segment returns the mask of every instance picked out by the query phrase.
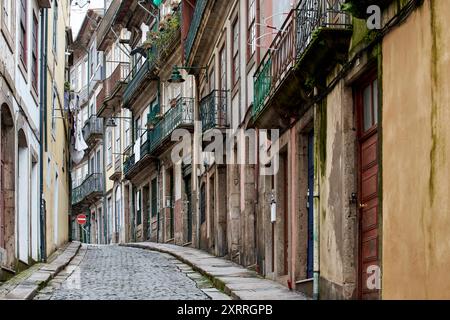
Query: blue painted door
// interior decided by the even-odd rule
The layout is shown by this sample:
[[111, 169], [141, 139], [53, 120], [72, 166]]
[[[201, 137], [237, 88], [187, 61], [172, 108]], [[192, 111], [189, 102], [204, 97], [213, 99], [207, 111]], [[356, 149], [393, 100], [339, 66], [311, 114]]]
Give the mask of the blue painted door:
[[308, 197], [307, 201], [308, 217], [308, 232], [307, 255], [307, 278], [313, 278], [313, 270], [314, 248], [313, 232], [314, 222], [313, 208], [314, 194], [314, 133], [315, 132], [311, 131], [308, 136]]

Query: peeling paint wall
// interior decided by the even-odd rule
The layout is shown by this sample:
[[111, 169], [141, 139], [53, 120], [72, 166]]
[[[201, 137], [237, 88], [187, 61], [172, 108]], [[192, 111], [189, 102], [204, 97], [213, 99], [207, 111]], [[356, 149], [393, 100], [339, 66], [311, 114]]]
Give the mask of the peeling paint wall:
[[417, 299], [450, 298], [450, 276], [447, 269], [450, 264], [450, 246], [448, 226], [450, 225], [450, 175], [448, 161], [450, 134], [449, 120], [450, 82], [450, 39], [449, 28], [450, 2], [428, 0], [408, 18], [404, 24], [387, 35], [383, 42], [383, 208], [384, 215], [383, 226], [383, 267], [382, 294], [384, 299]]
[[352, 89], [344, 85], [342, 80], [327, 97], [326, 101], [317, 107], [318, 111], [316, 137], [316, 178], [320, 179], [319, 183], [320, 197], [320, 219], [319, 223], [320, 231], [320, 299], [348, 299], [353, 296], [356, 285], [355, 253], [356, 243], [356, 212], [355, 205], [350, 203], [351, 193], [356, 192], [355, 143], [355, 136], [352, 97]]

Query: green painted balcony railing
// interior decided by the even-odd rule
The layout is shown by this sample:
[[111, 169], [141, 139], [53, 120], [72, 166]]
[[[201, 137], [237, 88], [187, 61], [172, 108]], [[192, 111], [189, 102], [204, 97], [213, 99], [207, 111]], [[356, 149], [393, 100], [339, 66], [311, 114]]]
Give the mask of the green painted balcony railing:
[[73, 189], [72, 194], [72, 205], [78, 204], [82, 202], [86, 199], [94, 195], [95, 194], [99, 194], [103, 193], [103, 174], [99, 173], [95, 173], [90, 175], [85, 179], [81, 185]]
[[154, 53], [153, 55], [149, 49], [148, 57], [144, 61], [142, 65], [135, 65], [128, 75], [124, 82], [128, 83], [127, 84], [123, 96], [123, 102], [125, 106], [131, 99], [142, 82], [146, 77], [149, 73], [153, 71], [155, 66], [155, 58]]
[[197, 36], [202, 19], [203, 18], [208, 0], [197, 0], [195, 7], [193, 16], [185, 43], [185, 60], [189, 60], [193, 45]]
[[149, 150], [150, 153], [154, 152], [166, 139], [170, 139], [172, 134], [175, 129], [186, 127], [193, 126], [194, 122], [194, 99], [182, 97], [177, 100], [175, 105], [170, 110], [166, 112], [162, 119], [155, 125], [153, 129], [148, 132]]
[[123, 170], [125, 175], [126, 175], [130, 172], [132, 168], [135, 164], [135, 156], [133, 153], [132, 155], [128, 157], [125, 161], [123, 165]]
[[343, 29], [352, 29], [350, 15], [340, 9], [345, 0], [303, 0], [299, 2], [298, 7], [290, 12], [283, 25], [271, 44], [270, 49], [263, 58], [255, 74], [254, 89], [254, 100], [252, 114], [256, 119], [265, 107], [266, 99], [273, 94], [278, 84], [286, 75], [286, 71], [293, 67], [298, 60], [302, 57], [315, 37], [315, 33], [322, 28]]
[[147, 123], [150, 124], [155, 125], [160, 119], [159, 120], [160, 111], [160, 107], [161, 106], [157, 105], [152, 108], [152, 110], [148, 113], [147, 118]]
[[227, 96], [228, 92], [225, 90], [213, 90], [210, 94], [203, 98], [200, 103], [200, 112], [202, 124], [202, 128], [203, 132], [215, 128], [223, 128], [228, 127], [227, 106]]
[[152, 129], [143, 133], [140, 141], [142, 141], [144, 136], [147, 135], [147, 139], [140, 145], [140, 158], [136, 159], [135, 153], [128, 157], [124, 163], [124, 174], [128, 175], [134, 167], [142, 159], [146, 156], [153, 153], [159, 146], [169, 139], [171, 139], [172, 134], [176, 129], [189, 127], [194, 125], [194, 98], [186, 98], [182, 97], [177, 100], [175, 105], [159, 120], [156, 116], [159, 112], [159, 107], [155, 109], [147, 115], [149, 120], [153, 120], [154, 125]]

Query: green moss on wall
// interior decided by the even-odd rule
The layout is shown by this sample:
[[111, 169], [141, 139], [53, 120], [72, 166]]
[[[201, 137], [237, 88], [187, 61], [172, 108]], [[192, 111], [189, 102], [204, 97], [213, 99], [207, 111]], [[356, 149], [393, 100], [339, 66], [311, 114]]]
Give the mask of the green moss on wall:
[[435, 197], [436, 170], [437, 164], [438, 135], [437, 130], [438, 107], [435, 94], [439, 82], [438, 77], [438, 62], [440, 55], [438, 49], [438, 40], [440, 31], [437, 24], [436, 18], [435, 5], [433, 1], [430, 1], [431, 11], [431, 23], [432, 39], [431, 72], [432, 83], [431, 92], [431, 134], [432, 144], [430, 152], [429, 194], [431, 204], [433, 204]]
[[326, 160], [327, 154], [326, 150], [327, 146], [327, 107], [326, 98], [320, 102], [318, 110], [319, 116], [319, 141], [318, 139], [319, 157], [321, 174], [322, 178], [325, 174], [326, 168]]

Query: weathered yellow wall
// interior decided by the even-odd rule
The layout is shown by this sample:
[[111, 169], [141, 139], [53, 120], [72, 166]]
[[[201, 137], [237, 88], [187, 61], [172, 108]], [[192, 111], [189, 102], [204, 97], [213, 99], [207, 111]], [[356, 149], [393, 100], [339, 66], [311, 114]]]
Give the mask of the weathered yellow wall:
[[[47, 82], [47, 129], [46, 136], [48, 149], [44, 154], [42, 161], [44, 162], [43, 183], [43, 188], [44, 198], [46, 202], [46, 235], [47, 255], [49, 255], [66, 242], [69, 240], [69, 229], [68, 220], [70, 212], [70, 208], [69, 179], [68, 174], [69, 170], [67, 160], [69, 156], [68, 143], [67, 138], [69, 129], [66, 120], [61, 119], [62, 115], [60, 110], [55, 110], [55, 135], [51, 134], [52, 126], [52, 105], [53, 83], [55, 83], [58, 94], [58, 101], [56, 109], [64, 109], [65, 58], [65, 28], [69, 26], [69, 9], [66, 2], [59, 2], [59, 16], [57, 30], [58, 47], [56, 57], [52, 49], [53, 21], [53, 10], [48, 10], [48, 69], [46, 70]], [[55, 179], [56, 171], [58, 174], [59, 183], [58, 190], [58, 204], [56, 212], [55, 210], [55, 189], [56, 191]], [[58, 234], [55, 240], [55, 215], [58, 215]], [[47, 164], [50, 157], [50, 165]]]
[[382, 137], [383, 193], [383, 243], [382, 266], [383, 272], [382, 293], [383, 299], [405, 299], [450, 298], [450, 189], [449, 155], [450, 151], [450, 113], [449, 109], [450, 95], [450, 20], [450, 1], [435, 1], [427, 0], [405, 23], [388, 34], [383, 43], [383, 133]]
[[[354, 207], [349, 204], [350, 195], [355, 189], [353, 170], [354, 156], [354, 137], [351, 88], [345, 87], [342, 80], [327, 97], [326, 104], [319, 108], [316, 124], [316, 172], [320, 180], [319, 192], [320, 196], [320, 208], [319, 212], [320, 220], [320, 278], [321, 298], [328, 299], [349, 299], [354, 295], [355, 283], [354, 276], [355, 272], [353, 259], [354, 253], [354, 234], [355, 230]], [[325, 130], [317, 129], [326, 126]], [[318, 120], [324, 116], [326, 120]]]

